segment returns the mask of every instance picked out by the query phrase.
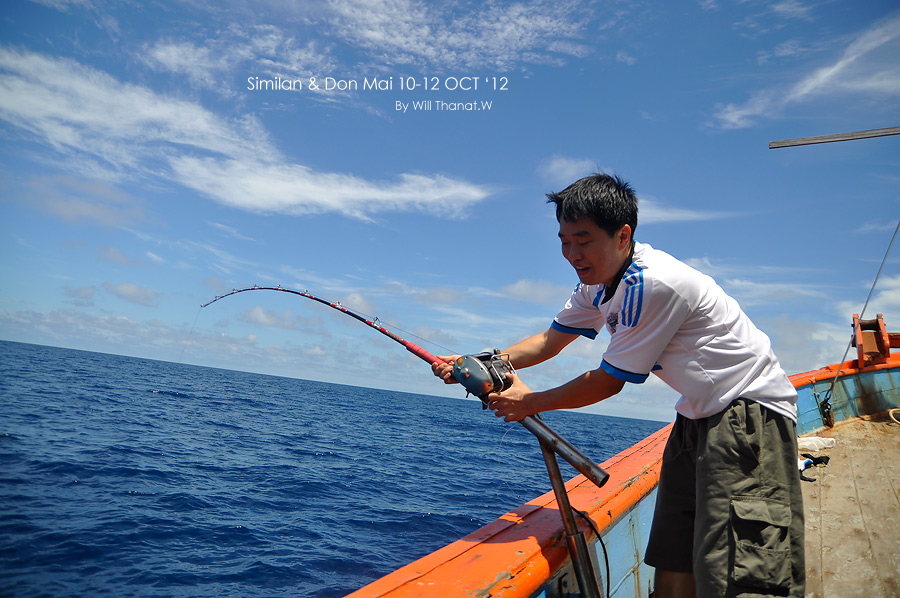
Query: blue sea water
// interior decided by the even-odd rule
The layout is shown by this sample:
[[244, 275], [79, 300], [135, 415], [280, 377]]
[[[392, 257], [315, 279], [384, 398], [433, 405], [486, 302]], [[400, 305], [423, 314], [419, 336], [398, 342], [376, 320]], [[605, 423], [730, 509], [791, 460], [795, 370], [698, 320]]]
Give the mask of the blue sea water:
[[[323, 598], [341, 596], [468, 533], [551, 488], [536, 439], [518, 424], [505, 424], [470, 401], [330, 384], [74, 350], [0, 341], [0, 596], [44, 597], [85, 596], [282, 596]], [[550, 413], [546, 423], [599, 463], [661, 427], [663, 423], [574, 413]], [[566, 476], [576, 474], [563, 462]]]

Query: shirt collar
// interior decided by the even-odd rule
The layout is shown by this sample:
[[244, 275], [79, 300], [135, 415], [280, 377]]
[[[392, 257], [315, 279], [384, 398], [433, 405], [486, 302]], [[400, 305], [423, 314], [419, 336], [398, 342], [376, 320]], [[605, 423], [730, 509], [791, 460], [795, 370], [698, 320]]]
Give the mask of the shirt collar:
[[620, 283], [629, 267], [632, 265], [635, 248], [635, 243], [632, 239], [631, 248], [628, 256], [621, 268], [614, 278], [612, 284], [609, 286], [604, 288], [603, 298], [600, 303], [602, 305], [611, 299], [614, 295]]

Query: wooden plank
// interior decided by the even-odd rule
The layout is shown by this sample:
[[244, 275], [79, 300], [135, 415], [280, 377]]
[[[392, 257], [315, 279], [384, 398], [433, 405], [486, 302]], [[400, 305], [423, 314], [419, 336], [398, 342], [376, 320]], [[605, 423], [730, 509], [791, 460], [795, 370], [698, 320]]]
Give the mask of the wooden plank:
[[835, 142], [894, 135], [900, 134], [900, 127], [891, 127], [853, 132], [789, 139], [774, 141], [769, 142], [769, 149], [772, 149], [805, 145]]
[[867, 426], [864, 431], [870, 441], [865, 444], [873, 448], [869, 454], [861, 454], [855, 468], [861, 508], [866, 526], [875, 565], [885, 596], [900, 597], [900, 524], [896, 521], [900, 513], [900, 496], [897, 491], [900, 454], [900, 425], [884, 423]]
[[898, 491], [900, 469], [900, 426], [889, 421], [868, 422], [857, 420], [837, 426], [826, 434], [837, 440], [835, 448], [823, 453], [830, 456], [829, 465], [806, 471], [808, 476], [816, 478], [816, 482], [803, 484], [806, 517], [807, 597], [826, 598], [890, 598], [900, 595], [900, 525], [896, 518], [900, 510]]
[[813, 483], [803, 482], [805, 521], [806, 590], [806, 596], [820, 598], [824, 597], [822, 563], [822, 499], [821, 484], [827, 473], [822, 469], [807, 474], [814, 476], [817, 481]]
[[[849, 447], [842, 438], [843, 450], [833, 456], [828, 466], [827, 481], [822, 490], [822, 579], [824, 596], [841, 596], [849, 598], [859, 593], [861, 579], [872, 580], [875, 574], [870, 559], [863, 556], [868, 552], [865, 529], [857, 500]], [[872, 593], [866, 593], [867, 598], [877, 598]]]

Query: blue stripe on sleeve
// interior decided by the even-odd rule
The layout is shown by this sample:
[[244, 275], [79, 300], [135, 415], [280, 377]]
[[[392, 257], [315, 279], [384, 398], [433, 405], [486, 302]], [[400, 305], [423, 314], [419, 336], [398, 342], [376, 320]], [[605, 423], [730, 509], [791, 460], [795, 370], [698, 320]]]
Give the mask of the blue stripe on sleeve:
[[637, 325], [641, 314], [643, 295], [644, 286], [643, 285], [643, 270], [641, 270], [638, 275], [639, 281], [635, 286], [637, 294], [637, 303], [635, 313], [634, 312], [633, 325], [635, 326]]
[[627, 327], [631, 327], [630, 319], [633, 294], [632, 287], [629, 285], [626, 289], [621, 312], [621, 324]]
[[593, 329], [576, 328], [565, 326], [554, 320], [551, 324], [551, 328], [564, 333], [578, 335], [582, 335], [592, 340], [596, 338], [597, 332]]
[[639, 270], [630, 274], [626, 279], [627, 288], [625, 295], [622, 312], [622, 325], [629, 327], [633, 327], [638, 324], [641, 313], [643, 294], [643, 271]]
[[603, 360], [600, 366], [602, 370], [616, 378], [628, 382], [639, 384], [645, 382], [649, 375], [650, 374], [637, 374], [622, 370], [611, 365], [607, 361]]

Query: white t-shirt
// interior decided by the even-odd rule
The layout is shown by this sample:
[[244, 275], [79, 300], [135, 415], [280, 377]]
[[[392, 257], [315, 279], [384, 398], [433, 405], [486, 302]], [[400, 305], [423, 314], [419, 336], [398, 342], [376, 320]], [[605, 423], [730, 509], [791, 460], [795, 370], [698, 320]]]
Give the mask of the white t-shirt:
[[584, 335], [593, 339], [604, 325], [612, 336], [600, 367], [606, 372], [628, 382], [643, 383], [652, 372], [682, 395], [675, 406], [677, 412], [691, 419], [707, 417], [722, 411], [735, 399], [742, 398], [753, 400], [796, 421], [796, 392], [771, 349], [770, 339], [753, 324], [734, 299], [727, 295], [712, 279], [669, 255], [646, 244], [636, 243], [632, 262], [608, 299], [605, 285], [578, 285], [564, 308], [555, 318], [552, 327], [563, 332]]

